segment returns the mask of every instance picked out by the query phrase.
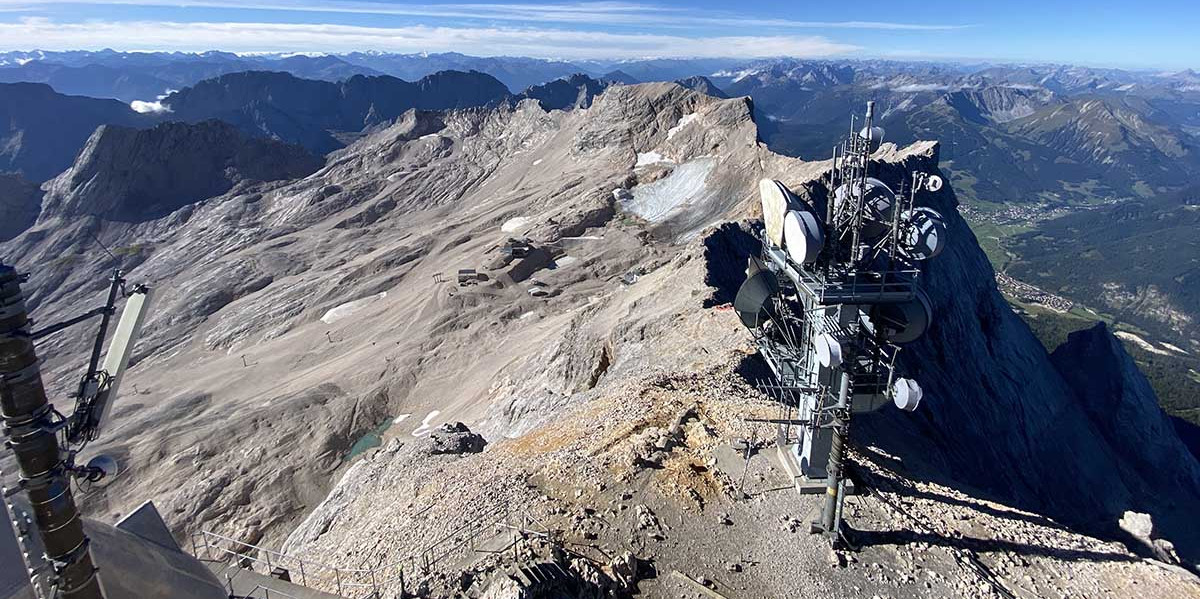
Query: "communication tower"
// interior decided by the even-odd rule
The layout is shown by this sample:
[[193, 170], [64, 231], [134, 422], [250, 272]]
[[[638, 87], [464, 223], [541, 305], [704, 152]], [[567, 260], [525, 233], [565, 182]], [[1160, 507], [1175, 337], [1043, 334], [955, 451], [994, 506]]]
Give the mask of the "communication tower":
[[821, 519], [812, 523], [812, 531], [827, 533], [838, 544], [842, 500], [846, 492], [845, 455], [852, 414], [877, 410], [890, 401], [904, 411], [916, 410], [923, 392], [915, 380], [898, 376], [895, 365], [899, 347], [920, 337], [932, 323], [931, 303], [918, 284], [922, 262], [937, 255], [944, 247], [947, 231], [941, 215], [929, 208], [916, 206], [917, 192], [937, 192], [944, 182], [937, 174], [913, 172], [906, 197], [871, 175], [871, 157], [882, 141], [884, 130], [874, 124], [874, 102], [867, 102], [864, 128], [851, 132], [835, 147], [824, 210], [804, 201], [779, 181], [765, 179], [760, 182], [764, 226], [756, 232], [762, 244], [762, 255], [750, 258], [746, 278], [733, 304], [742, 322], [752, 331], [759, 351], [777, 380], [766, 387], [787, 409], [783, 418], [769, 420], [778, 426], [778, 445], [789, 453], [784, 458], [798, 466], [800, 491], [826, 494]]

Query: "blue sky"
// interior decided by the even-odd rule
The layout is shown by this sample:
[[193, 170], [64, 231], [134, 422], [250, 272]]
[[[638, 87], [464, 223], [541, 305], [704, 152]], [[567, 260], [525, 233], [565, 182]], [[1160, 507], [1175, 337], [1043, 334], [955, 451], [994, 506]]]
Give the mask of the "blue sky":
[[756, 2], [702, 1], [698, 2], [646, 1], [556, 2], [552, 1], [414, 2], [372, 0], [92, 0], [88, 1], [0, 0], [0, 50], [61, 49], [173, 50], [196, 51], [214, 49], [239, 52], [454, 51], [477, 55], [522, 55], [563, 59], [720, 56], [751, 57], [784, 55], [819, 58], [868, 58], [984, 60], [1063, 63], [1142, 68], [1200, 68], [1200, 11], [1196, 1], [1168, 0], [1137, 2], [925, 0], [921, 2], [812, 2], [773, 0]]

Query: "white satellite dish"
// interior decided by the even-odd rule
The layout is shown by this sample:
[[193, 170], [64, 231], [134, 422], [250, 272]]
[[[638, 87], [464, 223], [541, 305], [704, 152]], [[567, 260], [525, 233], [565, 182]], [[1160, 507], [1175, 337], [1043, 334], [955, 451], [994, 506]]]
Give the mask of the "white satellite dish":
[[842, 347], [840, 342], [832, 335], [827, 332], [818, 336], [814, 340], [814, 344], [818, 361], [822, 366], [831, 368], [839, 366], [842, 362]]
[[944, 249], [946, 241], [946, 226], [941, 214], [931, 208], [919, 207], [913, 210], [908, 211], [902, 216], [908, 225], [904, 232], [901, 247], [906, 255], [916, 260], [924, 260], [937, 256]]
[[925, 180], [926, 189], [931, 192], [938, 192], [943, 186], [944, 182], [943, 178], [937, 175], [930, 175]]
[[784, 218], [784, 246], [791, 260], [799, 264], [807, 264], [815, 261], [823, 246], [823, 234], [816, 218], [813, 214], [805, 210], [790, 210]]
[[892, 389], [892, 396], [894, 404], [902, 410], [910, 412], [916, 410], [923, 396], [923, 391], [916, 381], [908, 378], [900, 378], [894, 381]]
[[870, 140], [870, 149], [872, 153], [880, 147], [885, 135], [885, 130], [879, 126], [871, 126], [870, 131], [865, 127], [859, 131], [859, 135], [861, 138]]
[[863, 200], [863, 215], [864, 225], [862, 231], [867, 238], [876, 238], [888, 232], [896, 202], [895, 193], [885, 184], [876, 178], [867, 178], [864, 183], [855, 182], [841, 185], [835, 190], [834, 195], [835, 208], [839, 211], [849, 209], [848, 202], [852, 201], [856, 191], [861, 185]]
[[763, 217], [767, 239], [776, 247], [782, 247], [783, 241], [784, 220], [788, 210], [792, 207], [793, 194], [781, 183], [771, 179], [762, 179], [759, 184], [760, 200], [762, 205]]

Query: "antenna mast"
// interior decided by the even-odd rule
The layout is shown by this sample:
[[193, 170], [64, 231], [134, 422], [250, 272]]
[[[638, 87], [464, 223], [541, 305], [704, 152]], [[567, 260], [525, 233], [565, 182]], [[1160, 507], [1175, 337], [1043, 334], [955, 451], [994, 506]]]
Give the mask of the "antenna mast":
[[68, 465], [63, 459], [57, 435], [66, 422], [48, 402], [40, 374], [39, 363], [28, 328], [29, 322], [20, 285], [23, 279], [11, 266], [0, 264], [0, 409], [9, 446], [16, 456], [20, 472], [20, 488], [27, 492], [46, 556], [53, 569], [51, 574], [52, 588], [57, 595], [81, 599], [100, 599], [104, 597], [71, 489]]

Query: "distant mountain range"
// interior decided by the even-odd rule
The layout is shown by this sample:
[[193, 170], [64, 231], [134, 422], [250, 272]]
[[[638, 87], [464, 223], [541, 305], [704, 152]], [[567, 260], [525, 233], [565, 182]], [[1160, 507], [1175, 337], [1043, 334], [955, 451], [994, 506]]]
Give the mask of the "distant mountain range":
[[[173, 92], [153, 102], [133, 102], [134, 108], [115, 100], [63, 95], [43, 83], [0, 83], [0, 118], [9, 123], [8, 131], [0, 130], [0, 172], [17, 172], [30, 181], [45, 181], [66, 169], [94, 130], [103, 124], [142, 128], [169, 121], [199, 122], [216, 119], [232, 125], [247, 136], [269, 138], [299, 145], [320, 156], [341, 148], [368, 131], [389, 124], [409, 110], [438, 110], [478, 107], [533, 98], [546, 110], [587, 107], [595, 96], [618, 81], [593, 78], [580, 74], [534, 86], [515, 96], [497, 79], [481, 72], [441, 71], [412, 82], [385, 75], [355, 75], [338, 82], [301, 78], [287, 72], [245, 71], [225, 74]], [[701, 81], [694, 85], [711, 89], [711, 85]]]
[[764, 119], [764, 139], [777, 150], [810, 158], [824, 158], [843, 131], [848, 109], [874, 99], [887, 139], [902, 144], [919, 139], [940, 139], [944, 145], [942, 156], [953, 173], [960, 173], [960, 192], [968, 198], [999, 202], [1078, 200], [1136, 196], [1135, 188], [1163, 190], [1185, 184], [1200, 168], [1195, 119], [1200, 117], [1200, 90], [1193, 73], [1151, 74], [1066, 67], [993, 67], [973, 72], [951, 66], [878, 62], [842, 64], [783, 60], [750, 65], [742, 69], [719, 73], [711, 79], [730, 95], [751, 95]]
[[[714, 97], [751, 97], [761, 139], [776, 151], [809, 159], [825, 159], [846, 127], [847, 116], [872, 99], [887, 140], [902, 144], [921, 139], [939, 139], [943, 168], [966, 203], [977, 206], [1019, 206], [1026, 211], [1022, 226], [1035, 227], [1042, 213], [1075, 214], [1075, 220], [1048, 223], [1010, 245], [1014, 273], [1081, 301], [1121, 297], [1098, 307], [1168, 334], [1191, 334], [1192, 328], [1171, 323], [1170, 309], [1200, 319], [1194, 302], [1200, 283], [1178, 271], [1166, 279], [1123, 267], [1128, 258], [1101, 260], [1084, 272], [1052, 274], [1054, 257], [1088, 242], [1081, 230], [1108, 227], [1105, 220], [1120, 209], [1092, 211], [1097, 205], [1134, 206], [1141, 215], [1110, 235], [1130, 253], [1154, 245], [1156, 253], [1178, 254], [1160, 264], [1189, 265], [1188, 244], [1143, 244], [1190, 233], [1185, 229], [1156, 238], [1157, 222], [1187, 222], [1192, 213], [1169, 200], [1200, 176], [1200, 75], [1192, 71], [1160, 73], [1050, 65], [972, 65], [878, 61], [681, 59], [568, 62], [519, 57], [480, 58], [459, 54], [394, 54], [363, 52], [340, 55], [200, 53], [130, 53], [106, 52], [0, 52], [0, 81], [24, 81], [0, 87], [0, 172], [18, 172], [32, 183], [44, 182], [67, 168], [97, 125], [143, 128], [167, 121], [225, 120], [244, 135], [295, 143], [315, 154], [327, 154], [409, 111], [472, 107], [534, 99], [547, 109], [584, 108], [609, 85], [671, 80]], [[1146, 310], [1155, 302], [1125, 300], [1128, 293], [1145, 295], [1149, 284], [1169, 309]], [[1108, 285], [1131, 285], [1130, 291], [1100, 293]]]
[[[192, 121], [219, 117], [245, 130], [296, 142], [322, 154], [345, 144], [337, 137], [394, 118], [408, 108], [444, 108], [486, 104], [506, 96], [533, 97], [560, 107], [578, 105], [580, 85], [586, 97], [615, 82], [694, 80], [706, 94], [753, 97], [763, 138], [775, 150], [807, 158], [824, 158], [842, 131], [849, 108], [874, 99], [889, 140], [901, 143], [931, 138], [944, 141], [943, 158], [967, 200], [1064, 202], [1140, 196], [1181, 187], [1200, 171], [1200, 76], [1194, 72], [1152, 73], [1064, 66], [1013, 66], [857, 61], [678, 59], [567, 62], [520, 57], [475, 57], [459, 54], [398, 54], [359, 52], [341, 55], [198, 53], [129, 53], [106, 50], [95, 52], [0, 52], [0, 81], [45, 82], [60, 93], [123, 99], [142, 112], [173, 110], [173, 118]], [[432, 99], [419, 106], [411, 100], [423, 85], [441, 88], [428, 90]], [[454, 81], [434, 74], [448, 71], [477, 74]], [[27, 176], [39, 180], [51, 174], [43, 170]], [[59, 158], [51, 170], [66, 166]]]
[[149, 126], [153, 121], [151, 117], [137, 113], [120, 101], [65, 95], [57, 92], [48, 85], [35, 83], [0, 83], [0, 172], [21, 172], [26, 179], [39, 182], [51, 178], [67, 168], [90, 135], [99, 125]]
[[389, 76], [356, 75], [340, 82], [302, 79], [288, 73], [251, 71], [224, 75], [172, 93], [161, 100], [159, 107], [164, 118], [194, 122], [213, 118], [228, 122], [249, 134], [267, 136], [299, 144], [314, 152], [324, 154], [344, 146], [356, 134], [394, 119], [410, 109], [448, 109], [482, 106], [497, 102], [509, 96], [506, 87], [490, 75], [474, 72], [443, 71], [411, 82]]

